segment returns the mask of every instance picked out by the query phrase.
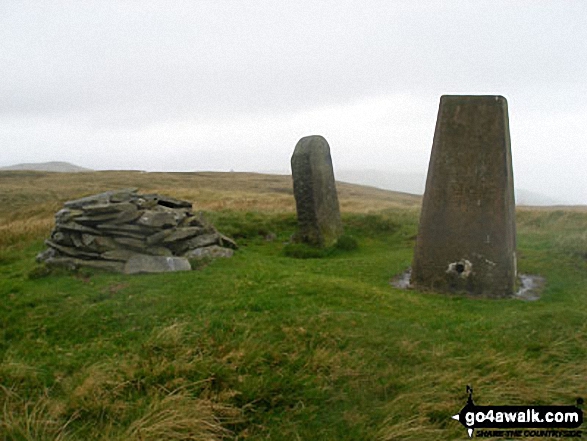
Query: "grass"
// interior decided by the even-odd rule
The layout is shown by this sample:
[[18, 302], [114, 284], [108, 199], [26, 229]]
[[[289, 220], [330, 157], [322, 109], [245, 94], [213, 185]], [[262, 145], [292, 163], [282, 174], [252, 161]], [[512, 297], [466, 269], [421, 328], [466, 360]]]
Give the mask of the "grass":
[[[346, 234], [357, 240], [357, 249], [340, 249], [318, 259], [294, 259], [283, 252], [296, 224], [289, 184], [285, 177], [233, 174], [151, 174], [112, 172], [93, 174], [91, 181], [77, 176], [13, 172], [0, 174], [0, 408], [0, 440], [336, 440], [465, 439], [464, 428], [450, 419], [466, 402], [465, 385], [474, 385], [476, 404], [574, 404], [577, 397], [586, 397], [587, 359], [587, 212], [567, 210], [518, 210], [518, 264], [520, 272], [543, 275], [548, 281], [540, 301], [484, 300], [397, 290], [388, 281], [410, 265], [417, 226], [418, 199], [364, 187], [346, 186], [340, 193]], [[241, 246], [232, 259], [220, 259], [188, 273], [129, 276], [88, 271], [73, 273], [40, 271], [33, 260], [52, 226], [52, 216], [64, 200], [104, 190], [131, 186], [189, 199], [222, 231], [237, 238]]]

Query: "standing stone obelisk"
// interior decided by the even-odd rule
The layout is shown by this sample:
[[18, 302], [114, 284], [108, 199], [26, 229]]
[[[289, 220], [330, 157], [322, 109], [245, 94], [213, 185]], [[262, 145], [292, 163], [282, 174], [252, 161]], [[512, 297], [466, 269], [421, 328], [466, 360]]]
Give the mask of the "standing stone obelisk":
[[294, 195], [296, 204], [298, 223], [298, 230], [294, 236], [294, 240], [316, 246], [329, 246], [334, 244], [343, 231], [329, 145], [324, 137], [315, 135], [301, 138], [295, 148], [291, 161]]
[[441, 96], [412, 268], [411, 283], [413, 287], [448, 292], [465, 292], [473, 295], [491, 297], [503, 297], [513, 294], [516, 277], [516, 240], [514, 192], [507, 101], [503, 96]]

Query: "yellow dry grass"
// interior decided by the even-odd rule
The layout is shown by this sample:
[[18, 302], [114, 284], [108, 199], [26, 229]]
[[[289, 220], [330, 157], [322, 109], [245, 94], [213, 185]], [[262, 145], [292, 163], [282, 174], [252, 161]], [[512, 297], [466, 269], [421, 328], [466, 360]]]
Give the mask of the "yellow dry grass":
[[[231, 173], [211, 172], [181, 173], [152, 173], [132, 171], [105, 171], [88, 173], [10, 172], [0, 172], [0, 218], [10, 219], [10, 213], [17, 211], [21, 214], [23, 209], [32, 210], [36, 213], [44, 213], [67, 200], [114, 189], [137, 187], [141, 192], [148, 193], [156, 192], [192, 201], [196, 209], [214, 210], [221, 209], [272, 211], [295, 211], [291, 177], [286, 175], [273, 175], [253, 173]], [[343, 183], [336, 183], [342, 209], [349, 211], [365, 211], [397, 207], [412, 207], [420, 204], [420, 196], [383, 190], [372, 187]]]
[[[466, 403], [467, 398], [466, 391], [461, 387], [465, 382], [475, 386], [473, 398], [478, 402], [494, 404], [523, 405], [528, 403], [555, 404], [565, 402], [565, 397], [572, 396], [577, 393], [575, 386], [580, 378], [587, 378], [587, 365], [569, 364], [558, 368], [557, 375], [554, 379], [552, 373], [544, 370], [543, 360], [505, 358], [496, 350], [486, 350], [478, 353], [469, 353], [460, 357], [446, 357], [442, 354], [432, 355], [443, 368], [433, 371], [415, 372], [408, 388], [386, 406], [388, 416], [381, 429], [377, 439], [381, 441], [406, 440], [466, 439], [466, 432], [462, 426], [446, 418], [447, 415], [457, 414]], [[467, 363], [470, 367], [467, 378], [463, 378], [462, 363]], [[549, 353], [555, 353], [562, 342], [554, 341]], [[472, 368], [476, 366], [484, 366], [482, 370]], [[524, 439], [543, 439], [530, 437]]]
[[227, 438], [232, 433], [222, 427], [221, 422], [216, 415], [223, 406], [205, 400], [192, 398], [186, 392], [179, 390], [154, 400], [142, 416], [133, 422], [127, 430], [122, 439], [132, 441], [186, 440], [201, 441], [215, 441]]
[[[188, 378], [195, 371], [203, 355], [190, 343], [189, 327], [184, 323], [174, 323], [153, 333], [144, 346], [147, 357], [105, 361], [85, 368], [59, 385], [65, 392], [63, 400], [52, 398], [50, 393], [24, 399], [18, 390], [0, 387], [1, 416], [0, 431], [17, 439], [32, 440], [77, 440], [68, 430], [81, 412], [113, 418], [111, 423], [106, 422], [93, 434], [94, 439], [148, 440], [165, 439], [221, 440], [230, 437], [224, 421], [238, 421], [240, 411], [226, 404], [230, 397], [214, 396], [205, 392], [196, 394], [189, 387], [200, 387], [177, 379]], [[294, 212], [291, 176], [266, 175], [250, 173], [147, 173], [131, 171], [84, 173], [0, 172], [0, 249], [48, 236], [53, 224], [53, 216], [65, 201], [113, 189], [136, 187], [143, 193], [155, 192], [192, 201], [196, 210], [223, 210], [274, 212]], [[485, 392], [484, 402], [514, 404], [519, 401], [555, 403], [572, 393], [578, 378], [587, 378], [587, 364], [574, 364], [557, 370], [556, 378], [549, 377], [540, 360], [502, 360], [498, 354], [490, 351], [467, 355], [469, 366], [484, 365], [487, 369], [477, 370], [467, 379], [461, 378], [463, 360], [450, 356], [454, 348], [437, 347], [429, 354], [443, 368], [432, 371], [414, 372], [412, 384], [387, 406], [387, 419], [380, 430], [378, 439], [385, 441], [400, 439], [440, 439], [450, 435], [464, 439], [464, 429], [456, 424], [449, 426], [443, 418], [450, 412], [457, 412], [465, 403], [464, 391], [459, 389], [465, 380]], [[518, 208], [518, 227], [527, 233], [548, 234], [560, 230], [556, 240], [577, 252], [587, 253], [587, 219], [581, 209], [556, 207], [549, 209]], [[337, 183], [342, 212], [366, 213], [400, 208], [411, 214], [419, 209], [421, 197], [344, 183]], [[355, 371], [341, 369], [343, 353], [319, 346], [306, 367], [313, 372], [327, 372], [331, 378], [354, 378]], [[148, 403], [128, 401], [125, 396], [138, 387], [138, 372], [147, 372], [153, 377], [163, 377], [166, 372], [175, 372], [169, 381], [147, 391]], [[7, 377], [35, 379], [36, 371], [26, 365], [10, 362], [8, 355], [3, 364]], [[549, 346], [550, 355], [567, 346], [556, 341]], [[491, 392], [495, 383], [503, 385], [499, 391]], [[412, 342], [406, 342], [403, 349], [409, 353]], [[240, 358], [242, 353], [229, 353], [227, 357]], [[576, 339], [586, 331], [577, 329]], [[573, 358], [568, 354], [560, 354], [561, 358]], [[126, 425], [117, 424], [125, 419]]]
[[34, 400], [23, 399], [15, 390], [0, 385], [0, 397], [3, 404], [0, 421], [0, 431], [4, 436], [3, 440], [14, 439], [30, 441], [66, 441], [70, 439], [66, 432], [68, 426], [73, 419], [65, 420], [61, 419], [61, 408], [60, 403], [49, 398], [46, 393]]
[[[99, 424], [88, 429], [92, 439], [108, 441], [114, 440], [137, 441], [173, 440], [192, 441], [220, 441], [234, 436], [224, 425], [239, 421], [242, 411], [226, 404], [233, 396], [228, 390], [221, 393], [210, 393], [206, 391], [206, 381], [199, 383], [144, 385], [140, 380], [145, 372], [155, 377], [161, 376], [169, 368], [179, 376], [196, 370], [201, 357], [186, 340], [191, 338], [186, 325], [179, 322], [154, 330], [145, 347], [147, 351], [156, 348], [163, 353], [151, 359], [143, 359], [136, 357], [104, 360], [100, 363], [88, 366], [70, 377], [60, 379], [60, 386], [66, 393], [64, 398], [46, 389], [40, 396], [24, 398], [16, 386], [10, 389], [0, 385], [0, 402], [4, 404], [0, 414], [0, 433], [7, 439], [20, 439], [29, 441], [70, 441], [79, 439], [80, 434], [71, 430], [70, 424], [83, 416], [90, 417]], [[35, 374], [29, 370], [19, 374], [24, 366], [5, 366], [10, 377]], [[143, 390], [144, 400], [133, 401], [127, 398], [139, 390]]]
[[[284, 175], [269, 175], [253, 173], [229, 173], [209, 172], [187, 173], [151, 173], [132, 171], [113, 171], [78, 173], [60, 173], [21, 171], [0, 172], [0, 247], [15, 245], [26, 239], [47, 237], [53, 225], [53, 217], [65, 201], [106, 191], [124, 188], [138, 188], [141, 193], [159, 193], [191, 201], [195, 210], [215, 211], [220, 210], [274, 212], [294, 212], [295, 208], [291, 177]], [[344, 183], [336, 183], [342, 212], [369, 212], [392, 208], [417, 208], [421, 197], [363, 186]]]

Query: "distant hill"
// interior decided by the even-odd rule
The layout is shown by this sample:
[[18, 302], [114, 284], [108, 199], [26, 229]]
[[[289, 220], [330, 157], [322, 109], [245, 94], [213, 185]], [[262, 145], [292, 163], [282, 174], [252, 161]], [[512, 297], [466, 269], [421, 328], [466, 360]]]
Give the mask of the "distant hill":
[[541, 194], [523, 189], [515, 188], [515, 197], [516, 205], [535, 206], [553, 206], [560, 205], [563, 203], [561, 201]]
[[82, 167], [66, 162], [52, 161], [54, 162], [34, 163], [23, 163], [4, 167], [0, 167], [0, 171], [20, 171], [27, 170], [35, 171], [58, 172], [74, 173], [77, 172], [90, 172], [94, 170]]
[[[364, 185], [368, 185], [383, 189], [408, 193], [418, 195], [423, 195], [426, 181], [426, 174], [392, 171], [370, 170], [343, 170], [336, 170], [336, 178], [341, 181]], [[515, 188], [515, 197], [516, 205], [535, 206], [551, 206], [564, 204], [563, 202], [554, 198], [535, 192], [530, 191], [520, 188]]]
[[378, 188], [418, 195], [423, 195], [426, 181], [426, 175], [418, 173], [402, 172], [397, 171], [367, 170], [358, 170], [342, 169], [335, 172], [336, 179], [342, 181], [356, 184], [373, 186]]

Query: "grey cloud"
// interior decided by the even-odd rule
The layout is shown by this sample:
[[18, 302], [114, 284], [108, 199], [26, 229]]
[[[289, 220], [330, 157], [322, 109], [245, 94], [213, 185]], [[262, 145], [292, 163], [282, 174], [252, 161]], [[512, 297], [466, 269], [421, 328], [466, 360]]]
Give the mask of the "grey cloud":
[[[92, 157], [91, 167], [116, 164], [115, 152], [129, 164], [138, 148], [151, 152], [141, 158], [141, 168], [177, 167], [178, 161], [164, 162], [158, 151], [159, 146], [171, 146], [178, 151], [195, 153], [203, 167], [223, 167], [231, 148], [241, 153], [265, 151], [265, 158], [287, 156], [274, 148], [276, 141], [325, 129], [335, 141], [346, 137], [346, 162], [354, 161], [353, 151], [364, 150], [364, 167], [378, 165], [383, 157], [404, 167], [425, 155], [431, 144], [435, 112], [441, 94], [501, 94], [509, 98], [512, 134], [517, 137], [514, 158], [520, 158], [521, 167], [532, 168], [532, 157], [540, 156], [535, 173], [544, 175], [556, 167], [543, 165], [551, 160], [563, 164], [580, 162], [575, 153], [584, 141], [584, 130], [577, 126], [559, 147], [560, 137], [542, 130], [546, 120], [578, 120], [586, 114], [587, 42], [587, 4], [582, 0], [539, 2], [527, 0], [423, 1], [356, 1], [344, 0], [279, 2], [271, 0], [210, 0], [162, 2], [158, 1], [34, 2], [5, 0], [0, 3], [0, 143], [5, 163], [30, 162], [36, 157], [67, 160]], [[349, 127], [338, 127], [335, 121], [321, 126], [310, 118], [296, 122], [299, 115], [318, 109], [350, 109], [357, 103], [395, 96], [409, 97], [397, 105], [415, 101], [424, 111], [397, 109], [374, 121], [358, 121], [332, 113]], [[204, 149], [217, 139], [215, 133], [230, 125], [230, 134], [222, 134], [221, 156]], [[252, 130], [272, 132], [270, 136], [255, 137], [255, 150], [243, 140]], [[282, 168], [249, 158], [249, 167]], [[574, 186], [586, 185], [584, 177], [573, 172]], [[552, 144], [559, 148], [560, 158], [547, 155]], [[418, 167], [425, 170], [426, 160], [418, 160]], [[530, 184], [540, 186], [539, 177]], [[245, 118], [251, 122], [233, 124]]]
[[[0, 88], [1, 112], [65, 112], [150, 106], [163, 116], [184, 112], [207, 114], [274, 111], [283, 112], [355, 99], [364, 96], [408, 91], [415, 94], [433, 90], [438, 94], [468, 90], [508, 90], [536, 83], [542, 88], [567, 87], [582, 82], [587, 69], [578, 56], [587, 35], [579, 20], [569, 23], [569, 12], [586, 12], [580, 3], [572, 3], [522, 8], [510, 2], [369, 2], [293, 2], [288, 5], [269, 1], [229, 2], [178, 2], [173, 8], [158, 2], [122, 3], [118, 2], [58, 3], [62, 7], [32, 6], [23, 9], [16, 2], [2, 20], [1, 40], [9, 43], [0, 51], [3, 81]], [[557, 26], [557, 33], [547, 32], [547, 26]], [[564, 27], [556, 20], [566, 19]]]

